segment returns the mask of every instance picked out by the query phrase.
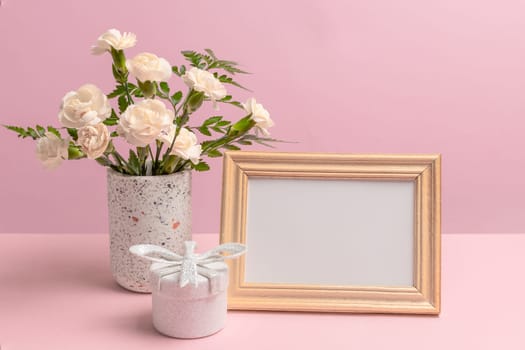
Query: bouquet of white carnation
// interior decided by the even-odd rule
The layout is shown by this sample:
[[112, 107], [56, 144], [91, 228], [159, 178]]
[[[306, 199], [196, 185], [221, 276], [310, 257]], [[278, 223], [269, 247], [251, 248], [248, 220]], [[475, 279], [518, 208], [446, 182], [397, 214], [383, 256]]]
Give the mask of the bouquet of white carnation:
[[[61, 128], [37, 126], [25, 128], [5, 125], [6, 128], [17, 133], [19, 137], [36, 139], [37, 157], [48, 169], [54, 169], [67, 159], [94, 159], [100, 164], [129, 175], [164, 175], [188, 169], [203, 171], [210, 169], [203, 157], [221, 157], [223, 150], [238, 150], [241, 146], [256, 143], [267, 145], [278, 140], [270, 138], [268, 129], [274, 125], [267, 110], [252, 97], [244, 103], [235, 100], [227, 92], [225, 84], [244, 88], [232, 79], [235, 74], [247, 73], [238, 68], [237, 62], [218, 59], [212, 50], [206, 49], [204, 54], [193, 51], [182, 51], [182, 55], [189, 63], [189, 69], [185, 65], [173, 66], [165, 59], [150, 53], [141, 53], [128, 60], [123, 50], [136, 45], [136, 36], [131, 33], [122, 33], [114, 28], [99, 37], [92, 49], [94, 55], [110, 54], [112, 58], [112, 70], [117, 87], [107, 95], [93, 84], [86, 84], [74, 91], [69, 92], [63, 97], [58, 117]], [[233, 122], [218, 114], [201, 119], [199, 125], [189, 126], [193, 116], [203, 104], [211, 101], [216, 111], [220, 104], [230, 104], [243, 110], [243, 117]], [[186, 93], [171, 90], [167, 82], [173, 74], [181, 78], [188, 89]], [[127, 159], [120, 154], [113, 143], [113, 138], [122, 137], [131, 145]], [[117, 99], [118, 112], [109, 104], [111, 99]], [[199, 142], [196, 132], [206, 139]], [[130, 76], [135, 77], [135, 83], [130, 82]], [[61, 132], [67, 132], [67, 137], [62, 136]], [[108, 127], [115, 128], [111, 132]]]

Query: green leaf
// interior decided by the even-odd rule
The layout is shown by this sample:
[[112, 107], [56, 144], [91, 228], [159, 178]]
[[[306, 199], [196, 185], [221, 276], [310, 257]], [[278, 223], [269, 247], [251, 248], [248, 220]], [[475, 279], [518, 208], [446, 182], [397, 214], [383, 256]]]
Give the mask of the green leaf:
[[231, 101], [231, 98], [227, 98], [230, 97], [229, 95], [224, 98], [217, 101], [220, 102], [230, 104], [242, 109], [244, 109], [244, 107], [241, 102], [235, 101]]
[[200, 127], [196, 129], [200, 130], [198, 131], [204, 135], [209, 136], [211, 136], [211, 133], [207, 127], [203, 126]]
[[252, 115], [250, 113], [249, 115], [241, 119], [234, 124], [232, 126], [232, 130], [238, 131], [240, 133], [246, 132], [247, 131], [255, 125], [255, 122], [251, 119]]
[[108, 166], [108, 167], [113, 165], [113, 163], [107, 158], [103, 156], [100, 157], [95, 159], [96, 162], [103, 166]]
[[265, 140], [261, 139], [255, 139], [254, 141], [259, 144], [267, 147], [274, 148], [275, 148], [274, 146], [266, 142]]
[[184, 75], [186, 71], [186, 67], [183, 65], [179, 66], [181, 67], [173, 66], [172, 69], [173, 73], [179, 76], [180, 76]]
[[120, 158], [116, 153], [111, 153], [110, 155], [112, 156], [115, 162], [118, 166], [123, 166], [123, 163]]
[[209, 150], [207, 153], [208, 157], [213, 158], [217, 157], [221, 157], [223, 154], [219, 151], [215, 149], [213, 150]]
[[[216, 55], [211, 49], [205, 49], [205, 54], [199, 53], [195, 51], [189, 51], [189, 50], [181, 52], [186, 60], [190, 62], [192, 66], [207, 70], [216, 69], [221, 69], [231, 74], [236, 74], [240, 73], [247, 74], [248, 72], [242, 70], [237, 67], [238, 63], [233, 61], [227, 60], [220, 60]], [[180, 71], [182, 70], [177, 70], [177, 72], [174, 70], [175, 73], [180, 75], [185, 74]], [[232, 81], [226, 82], [228, 83], [241, 86]]]
[[167, 174], [172, 173], [178, 163], [180, 159], [178, 156], [173, 155], [169, 155], [163, 162], [163, 166], [162, 167], [165, 173]]
[[237, 101], [234, 101], [230, 102], [226, 102], [228, 103], [242, 109], [244, 109], [244, 108], [243, 104]]
[[183, 96], [183, 95], [182, 91], [178, 91], [172, 95], [171, 98], [172, 103], [175, 105], [179, 103]]
[[202, 59], [202, 55], [194, 51], [188, 50], [184, 50], [186, 51], [181, 51], [182, 55], [184, 56], [186, 60], [190, 62], [192, 66], [199, 67], [200, 64]]
[[250, 74], [249, 72], [245, 71], [242, 70], [234, 66], [239, 65], [235, 62], [231, 61], [220, 60], [222, 61], [217, 61], [217, 67], [222, 69], [232, 74]]
[[225, 131], [219, 127], [215, 126], [209, 128], [213, 129], [212, 130], [218, 133], [225, 133]]
[[25, 138], [31, 135], [23, 128], [15, 126], [2, 125], [7, 129], [13, 131], [18, 134], [18, 137]]
[[140, 175], [140, 166], [139, 159], [136, 153], [131, 149], [129, 151], [129, 155], [128, 166], [129, 170], [136, 175]]
[[191, 51], [187, 50], [181, 52], [185, 58], [185, 59], [191, 63], [191, 66], [197, 67], [201, 69], [207, 69], [207, 67], [211, 67], [211, 66], [214, 62], [215, 61], [211, 56], [202, 54], [195, 51]]
[[84, 153], [82, 152], [78, 146], [71, 144], [70, 144], [68, 148], [68, 159], [73, 160], [80, 159], [85, 157]]
[[215, 60], [209, 67], [209, 69], [221, 69], [229, 73], [234, 74], [249, 74], [249, 72], [244, 71], [236, 67], [240, 64], [236, 62], [228, 60]]
[[219, 121], [216, 125], [216, 126], [221, 127], [227, 126], [227, 125], [231, 124], [231, 122], [226, 120], [223, 120]]
[[110, 140], [107, 147], [106, 148], [104, 152], [104, 155], [108, 156], [115, 151], [115, 148], [113, 142]]
[[103, 122], [105, 125], [110, 126], [117, 125], [119, 121], [119, 119], [117, 115], [113, 109], [112, 109], [110, 117], [106, 118]]
[[205, 171], [210, 170], [210, 167], [206, 162], [202, 161], [200, 163], [196, 164], [193, 165], [193, 168], [197, 171]]
[[77, 129], [71, 128], [67, 128], [67, 132], [72, 138], [72, 139], [76, 141], [78, 138], [78, 133]]
[[189, 120], [189, 118], [188, 114], [183, 114], [183, 115], [176, 118], [175, 120], [175, 124], [180, 127], [181, 127], [186, 124]]
[[35, 139], [39, 138], [40, 137], [36, 131], [32, 128], [29, 127], [28, 129], [27, 127], [27, 131], [32, 138]]
[[237, 146], [231, 144], [227, 144], [222, 147], [228, 150], [239, 150], [241, 149]]
[[110, 168], [119, 173], [126, 174], [127, 174], [125, 170], [120, 167], [116, 165], [110, 165]]
[[61, 134], [60, 133], [57, 129], [52, 126], [47, 126], [47, 131], [55, 135], [60, 138], [61, 138]]
[[103, 123], [104, 124], [108, 126], [112, 126], [117, 125], [119, 120], [118, 119], [108, 118], [104, 120]]
[[201, 144], [201, 146], [203, 150], [207, 149], [210, 145], [214, 143], [216, 141], [208, 140], [207, 141], [203, 141]]
[[[247, 91], [251, 91], [233, 80], [233, 78], [229, 77], [226, 75], [219, 75], [216, 71], [213, 75], [221, 82], [225, 84], [229, 84], [238, 87]], [[231, 96], [230, 99], [226, 100], [227, 101], [231, 99]], [[225, 98], [228, 97], [227, 95]]]
[[139, 87], [135, 86], [132, 88], [130, 88], [130, 95], [134, 96], [135, 97], [144, 97], [144, 96], [142, 92]]
[[214, 116], [205, 120], [203, 124], [204, 126], [208, 126], [214, 124], [215, 124], [220, 121], [221, 121], [223, 117], [221, 116]]
[[162, 92], [163, 92], [167, 95], [169, 95], [170, 89], [168, 84], [166, 83], [168, 82], [160, 82], [159, 86]]
[[144, 163], [148, 156], [148, 148], [146, 147], [137, 147], [137, 154], [140, 161], [140, 163]]
[[220, 100], [218, 101], [222, 102], [226, 102], [231, 100], [232, 99], [232, 95], [228, 95], [226, 96]]
[[41, 136], [39, 137], [44, 137], [46, 132], [46, 129], [40, 125], [37, 125], [36, 127], [37, 133]]
[[114, 98], [123, 94], [126, 92], [124, 85], [118, 85], [112, 92], [107, 95], [107, 98], [110, 99]]
[[110, 136], [113, 137], [118, 137], [119, 136], [117, 132], [118, 131], [114, 131], [110, 133]]
[[128, 106], [128, 102], [126, 96], [123, 95], [118, 98], [118, 102], [119, 110], [121, 114], [124, 113]]
[[220, 60], [211, 49], [205, 49], [205, 51], [213, 61], [211, 65], [210, 64], [210, 68], [221, 68], [225, 70], [228, 70], [233, 68], [238, 70], [240, 69], [234, 67], [238, 66], [238, 63], [233, 61], [227, 60]]
[[204, 49], [207, 54], [208, 52], [208, 56], [209, 54], [214, 60], [218, 60], [218, 59], [215, 54], [212, 50], [213, 49], [206, 48], [208, 49]]
[[265, 146], [268, 147], [274, 148], [274, 146], [270, 145], [269, 142], [278, 143], [289, 143], [289, 142], [277, 139], [265, 137], [259, 137], [258, 135], [252, 134], [248, 134], [243, 136], [241, 140], [245, 140], [243, 141], [249, 140]]
[[242, 140], [238, 140], [237, 143], [243, 145], [250, 145], [254, 144], [250, 141], [244, 140], [240, 139]]

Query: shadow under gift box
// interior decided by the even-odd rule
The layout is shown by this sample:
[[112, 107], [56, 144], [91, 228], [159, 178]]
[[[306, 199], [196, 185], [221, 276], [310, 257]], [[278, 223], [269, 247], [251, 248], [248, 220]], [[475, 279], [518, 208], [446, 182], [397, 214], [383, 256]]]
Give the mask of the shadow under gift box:
[[197, 285], [188, 284], [181, 288], [179, 281], [180, 273], [174, 273], [163, 277], [161, 269], [156, 271], [153, 263], [150, 278], [152, 290], [153, 324], [156, 330], [165, 335], [178, 338], [199, 338], [214, 334], [224, 328], [226, 320], [227, 308], [228, 268], [224, 262], [217, 262], [206, 265], [217, 272], [216, 276], [210, 279], [197, 274]]

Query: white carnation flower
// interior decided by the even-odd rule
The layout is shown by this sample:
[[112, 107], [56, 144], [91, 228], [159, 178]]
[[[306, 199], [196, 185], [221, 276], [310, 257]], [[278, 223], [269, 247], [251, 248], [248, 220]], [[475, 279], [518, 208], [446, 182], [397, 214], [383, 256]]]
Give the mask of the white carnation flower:
[[242, 105], [247, 113], [252, 114], [252, 119], [256, 122], [256, 126], [263, 134], [267, 136], [269, 135], [268, 128], [274, 126], [274, 123], [270, 116], [269, 112], [264, 108], [262, 104], [256, 102], [255, 98], [250, 98]]
[[80, 128], [89, 125], [96, 125], [111, 115], [111, 107], [105, 94], [99, 88], [92, 84], [85, 84], [76, 91], [69, 92], [63, 97], [58, 117], [60, 122], [64, 127], [71, 128]]
[[[171, 153], [177, 155], [183, 159], [188, 160], [195, 164], [199, 163], [202, 151], [202, 147], [198, 142], [196, 135], [192, 132], [185, 128], [181, 128], [172, 148]], [[173, 124], [167, 129], [163, 130], [159, 136], [159, 140], [167, 144], [169, 148], [175, 135], [176, 128]]]
[[37, 158], [41, 161], [45, 168], [52, 170], [57, 168], [61, 164], [64, 159], [68, 159], [68, 151], [69, 141], [68, 139], [64, 140], [60, 138], [54, 134], [50, 132], [46, 132], [44, 137], [38, 139], [36, 143], [36, 154]]
[[91, 50], [92, 54], [96, 55], [100, 55], [106, 52], [111, 50], [111, 47], [117, 50], [121, 50], [129, 48], [135, 46], [136, 42], [136, 35], [132, 33], [126, 32], [122, 34], [119, 30], [115, 29], [111, 29], [104, 33], [98, 38], [96, 43], [92, 46]]
[[138, 103], [129, 106], [121, 116], [117, 128], [117, 133], [125, 138], [128, 142], [137, 147], [144, 147], [158, 138], [162, 130], [167, 130], [173, 124], [174, 116], [174, 112], [166, 108], [165, 104], [158, 100], [146, 99]]
[[105, 124], [101, 123], [94, 126], [86, 126], [78, 130], [78, 135], [77, 144], [81, 147], [82, 151], [86, 154], [89, 159], [95, 159], [99, 157], [103, 154], [107, 147], [109, 143], [110, 139], [110, 134]]
[[187, 86], [205, 94], [205, 96], [212, 100], [215, 108], [217, 108], [216, 101], [221, 99], [225, 97], [227, 93], [226, 89], [222, 83], [209, 72], [195, 67], [193, 67], [183, 75], [182, 78], [184, 82]]
[[166, 81], [172, 76], [172, 68], [169, 62], [163, 58], [161, 58], [151, 53], [141, 53], [130, 60], [126, 61], [126, 66], [130, 73], [136, 77], [140, 82], [151, 81], [155, 81], [157, 82]]

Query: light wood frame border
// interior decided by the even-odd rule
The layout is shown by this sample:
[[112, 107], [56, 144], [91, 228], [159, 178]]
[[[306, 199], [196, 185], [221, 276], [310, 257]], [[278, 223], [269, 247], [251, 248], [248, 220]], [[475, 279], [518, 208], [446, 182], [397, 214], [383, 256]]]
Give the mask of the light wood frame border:
[[232, 151], [225, 154], [224, 159], [220, 242], [246, 242], [247, 189], [249, 177], [279, 178], [356, 179], [386, 181], [415, 181], [414, 215], [415, 219], [414, 228], [414, 286], [401, 287], [300, 285], [249, 283], [244, 282], [244, 258], [229, 261], [231, 271], [228, 292], [228, 309], [244, 310], [302, 311], [319, 312], [397, 313], [416, 314], [440, 314], [440, 257], [441, 253], [440, 224], [441, 197], [440, 170], [441, 155], [328, 154], [314, 153], [284, 153]]

